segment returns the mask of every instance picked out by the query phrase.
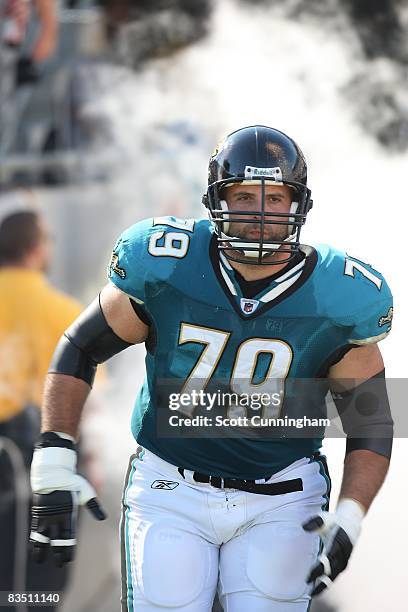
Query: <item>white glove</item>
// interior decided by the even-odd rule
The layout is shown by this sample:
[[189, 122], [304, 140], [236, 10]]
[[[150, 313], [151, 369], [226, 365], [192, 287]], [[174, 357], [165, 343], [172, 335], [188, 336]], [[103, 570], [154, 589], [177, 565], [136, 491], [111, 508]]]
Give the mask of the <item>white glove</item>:
[[77, 454], [73, 438], [69, 436], [55, 432], [46, 432], [40, 435], [40, 439], [35, 448], [31, 469], [31, 484], [33, 493], [32, 520], [30, 537], [35, 561], [42, 562], [45, 558], [50, 545], [59, 567], [73, 559], [76, 542], [76, 529], [77, 509], [78, 505], [86, 505], [96, 519], [104, 520], [106, 516], [97, 499], [95, 491], [86, 479], [76, 473]]

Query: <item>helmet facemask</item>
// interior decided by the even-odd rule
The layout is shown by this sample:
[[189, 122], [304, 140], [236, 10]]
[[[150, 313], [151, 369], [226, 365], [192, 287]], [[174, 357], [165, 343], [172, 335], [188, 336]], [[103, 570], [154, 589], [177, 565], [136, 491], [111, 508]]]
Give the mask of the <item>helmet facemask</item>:
[[[217, 234], [218, 247], [228, 259], [241, 263], [260, 265], [275, 265], [289, 262], [299, 250], [300, 242], [300, 230], [306, 219], [306, 214], [311, 207], [310, 192], [304, 184], [294, 181], [283, 180], [280, 168], [273, 168], [261, 169], [248, 166], [245, 169], [245, 177], [241, 178], [235, 177], [217, 181], [209, 185], [204, 201], [208, 209], [209, 216]], [[261, 186], [261, 206], [259, 211], [229, 208], [224, 195], [226, 190], [232, 184], [257, 185]], [[265, 204], [266, 185], [286, 185], [290, 187], [296, 197], [292, 202], [288, 212], [267, 212]], [[232, 234], [230, 225], [235, 222], [260, 225], [260, 239], [248, 241]], [[265, 227], [272, 226], [287, 226], [287, 236], [281, 239], [265, 240]], [[274, 257], [278, 251], [282, 253], [287, 253], [287, 257], [282, 259]]]

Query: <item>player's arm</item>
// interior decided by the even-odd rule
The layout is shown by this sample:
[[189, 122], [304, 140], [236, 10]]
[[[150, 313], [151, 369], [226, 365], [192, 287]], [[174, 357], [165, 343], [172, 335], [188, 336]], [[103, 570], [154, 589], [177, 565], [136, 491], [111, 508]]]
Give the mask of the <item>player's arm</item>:
[[76, 473], [76, 462], [77, 456], [75, 442], [83, 406], [91, 388], [97, 365], [133, 344], [143, 342], [147, 338], [148, 328], [136, 315], [127, 295], [109, 283], [103, 290], [100, 295], [78, 318], [67, 330], [57, 346], [46, 382], [42, 412], [42, 433], [35, 449], [31, 471], [31, 482], [33, 493], [32, 524], [30, 537], [36, 560], [43, 561], [50, 545], [59, 566], [72, 559], [75, 545], [75, 518], [77, 505], [86, 505], [98, 520], [102, 520], [105, 516], [97, 501], [95, 492], [87, 481]]
[[[392, 422], [385, 384], [384, 365], [378, 345], [374, 344], [352, 349], [340, 362], [332, 367], [329, 373], [334, 397], [348, 435], [342, 485], [339, 498], [350, 498], [355, 500], [361, 505], [364, 512], [368, 510], [384, 480], [389, 466], [392, 444]], [[350, 382], [349, 388], [344, 389], [346, 380]], [[370, 415], [370, 411], [375, 415], [375, 421]]]
[[128, 296], [109, 283], [95, 300], [77, 319], [63, 336], [55, 352], [48, 376], [46, 380], [42, 410], [42, 431], [60, 431], [76, 438], [81, 414], [84, 404], [91, 389], [98, 364], [103, 362], [133, 344], [145, 342], [149, 329], [136, 315]]
[[341, 361], [330, 368], [329, 377], [333, 396], [341, 417], [344, 429], [348, 437], [341, 490], [336, 511], [331, 513], [325, 512], [320, 516], [314, 517], [304, 525], [306, 531], [317, 532], [321, 535], [324, 547], [316, 565], [312, 568], [307, 582], [315, 582], [312, 595], [316, 595], [326, 588], [346, 567], [353, 548], [359, 536], [363, 519], [384, 480], [388, 470], [392, 445], [393, 424], [386, 391], [383, 360], [377, 344], [373, 344], [351, 349]]

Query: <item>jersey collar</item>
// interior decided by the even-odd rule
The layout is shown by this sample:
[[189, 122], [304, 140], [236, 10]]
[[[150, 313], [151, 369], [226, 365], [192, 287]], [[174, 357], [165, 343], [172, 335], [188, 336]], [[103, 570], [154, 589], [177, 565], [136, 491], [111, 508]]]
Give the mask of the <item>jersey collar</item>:
[[214, 236], [210, 242], [210, 257], [215, 274], [222, 289], [237, 313], [242, 319], [252, 319], [279, 303], [297, 290], [307, 280], [314, 270], [318, 259], [316, 250], [312, 247], [301, 244], [300, 249], [305, 255], [304, 259], [288, 270], [284, 269], [272, 276], [270, 284], [252, 298], [248, 298], [243, 294], [240, 286], [235, 277], [234, 270], [223, 254], [218, 252], [217, 242]]

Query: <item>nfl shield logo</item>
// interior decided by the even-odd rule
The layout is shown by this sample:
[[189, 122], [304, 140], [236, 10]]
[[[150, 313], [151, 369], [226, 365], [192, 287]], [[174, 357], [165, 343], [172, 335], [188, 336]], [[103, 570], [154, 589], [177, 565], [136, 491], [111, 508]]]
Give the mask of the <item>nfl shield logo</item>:
[[241, 309], [245, 314], [249, 314], [255, 311], [259, 304], [259, 300], [253, 300], [249, 299], [241, 298]]

